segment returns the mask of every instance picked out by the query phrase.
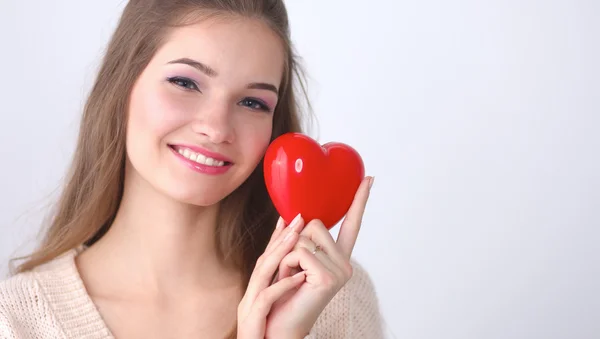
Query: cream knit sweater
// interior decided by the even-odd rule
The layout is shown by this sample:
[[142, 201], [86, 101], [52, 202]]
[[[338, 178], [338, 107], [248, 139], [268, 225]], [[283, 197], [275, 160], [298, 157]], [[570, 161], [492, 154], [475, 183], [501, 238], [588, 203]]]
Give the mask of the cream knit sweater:
[[[0, 283], [0, 339], [23, 339], [44, 338], [61, 339], [84, 338], [114, 338], [88, 294], [75, 265], [74, 258], [82, 249], [78, 248], [67, 252], [61, 256], [28, 272], [18, 274]], [[376, 339], [383, 338], [382, 319], [380, 315], [378, 301], [373, 284], [368, 274], [357, 262], [353, 260], [354, 272], [353, 276], [331, 301], [319, 317], [308, 338], [312, 339], [331, 338], [340, 339], [371, 338]]]

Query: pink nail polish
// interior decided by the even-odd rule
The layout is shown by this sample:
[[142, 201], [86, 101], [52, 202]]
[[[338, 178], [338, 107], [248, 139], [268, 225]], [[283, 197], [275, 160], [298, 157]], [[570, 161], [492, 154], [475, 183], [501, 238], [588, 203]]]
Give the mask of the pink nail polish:
[[276, 225], [276, 229], [282, 228], [284, 224], [283, 218], [281, 217], [279, 217], [279, 218]]
[[302, 218], [301, 214], [299, 213], [292, 221], [289, 226], [291, 228], [295, 230], [297, 230], [298, 227]]

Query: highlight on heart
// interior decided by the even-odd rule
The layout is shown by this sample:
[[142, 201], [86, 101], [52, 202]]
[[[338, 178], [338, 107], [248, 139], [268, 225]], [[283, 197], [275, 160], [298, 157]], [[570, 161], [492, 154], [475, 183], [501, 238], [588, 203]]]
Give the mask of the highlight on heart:
[[348, 211], [358, 188], [365, 175], [364, 164], [360, 155], [355, 149], [348, 145], [340, 142], [329, 142], [322, 145], [307, 135], [300, 133], [286, 133], [277, 138], [269, 145], [264, 158], [264, 174], [267, 190], [275, 207], [286, 223], [290, 223], [296, 215], [301, 214], [306, 222], [315, 219], [320, 219], [329, 230], [338, 223]]

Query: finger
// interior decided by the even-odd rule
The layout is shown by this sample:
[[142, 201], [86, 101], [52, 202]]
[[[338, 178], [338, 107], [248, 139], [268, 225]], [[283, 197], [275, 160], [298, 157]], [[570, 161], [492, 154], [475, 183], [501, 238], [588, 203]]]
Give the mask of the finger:
[[278, 273], [277, 280], [283, 279], [287, 277], [291, 276], [302, 270], [296, 259], [285, 258], [292, 253], [302, 248], [307, 250], [312, 253], [317, 245], [307, 237], [302, 235], [300, 235], [293, 249], [281, 262], [278, 269]]
[[265, 250], [266, 251], [270, 249], [285, 229], [285, 223], [284, 219], [280, 216], [277, 221], [275, 229], [272, 234]]
[[294, 251], [302, 247], [306, 249], [310, 254], [314, 256], [325, 266], [332, 272], [337, 272], [341, 271], [338, 265], [325, 250], [322, 246], [318, 251], [314, 252], [316, 248], [317, 244], [306, 236], [300, 235], [299, 238], [294, 247]]
[[288, 292], [295, 288], [305, 281], [305, 272], [300, 272], [300, 273], [282, 280], [264, 290], [258, 295], [253, 304], [248, 315], [243, 322], [243, 328], [246, 336], [250, 332], [256, 334], [249, 337], [263, 338], [265, 329], [264, 324], [273, 304]]
[[[286, 278], [294, 275], [302, 271], [299, 267], [289, 268], [291, 267], [284, 266], [280, 264], [280, 266], [278, 269], [278, 273], [275, 279], [274, 280], [275, 282]], [[282, 267], [284, 267], [284, 271], [282, 273], [281, 270]]]
[[320, 252], [313, 254], [309, 249], [302, 247], [295, 250], [284, 257], [280, 264], [280, 271], [284, 274], [290, 270], [297, 269], [305, 271], [307, 275], [307, 280], [314, 284], [322, 283], [324, 278], [322, 277], [338, 276], [342, 276], [342, 274], [336, 266], [324, 253]]
[[[273, 249], [283, 238], [286, 234], [285, 230], [289, 230], [290, 229], [295, 230], [298, 234], [303, 229], [304, 223], [301, 215], [299, 213], [291, 222], [288, 227], [281, 227], [281, 230], [277, 236], [277, 237], [273, 238], [267, 246], [264, 252], [265, 254], [269, 254]], [[283, 226], [286, 222], [281, 218]]]
[[[303, 229], [304, 225], [303, 219], [299, 213], [292, 221], [287, 229], [296, 231], [298, 233]], [[272, 240], [273, 244], [269, 244], [265, 250], [265, 255], [269, 255], [272, 251], [275, 246], [282, 240], [286, 232], [282, 232], [278, 239]], [[277, 268], [273, 275], [272, 274], [270, 285], [277, 281], [280, 280]], [[286, 223], [281, 216], [280, 219], [284, 225]]]
[[[331, 259], [334, 262], [339, 266], [343, 266], [347, 263], [347, 259], [344, 254], [340, 250], [339, 245], [334, 240], [330, 232], [320, 220], [314, 219], [309, 222], [304, 228], [300, 235], [301, 235], [300, 240], [303, 236], [311, 240], [314, 244], [318, 244], [322, 249]], [[314, 247], [309, 247], [309, 250], [314, 250]]]
[[356, 193], [353, 201], [342, 223], [338, 237], [337, 242], [339, 249], [346, 258], [350, 258], [357, 239], [366, 205], [369, 196], [370, 188], [373, 181], [373, 177], [368, 177], [363, 180]]
[[247, 292], [253, 302], [255, 297], [271, 283], [276, 270], [284, 256], [292, 250], [296, 242], [299, 235], [293, 228], [288, 228], [281, 240], [269, 253], [265, 253], [259, 258], [251, 276], [248, 285]]
[[273, 303], [275, 302], [289, 291], [296, 287], [305, 280], [306, 276], [305, 272], [303, 271], [282, 280], [262, 291], [256, 299], [252, 307], [251, 314], [261, 319], [265, 318], [268, 314]]

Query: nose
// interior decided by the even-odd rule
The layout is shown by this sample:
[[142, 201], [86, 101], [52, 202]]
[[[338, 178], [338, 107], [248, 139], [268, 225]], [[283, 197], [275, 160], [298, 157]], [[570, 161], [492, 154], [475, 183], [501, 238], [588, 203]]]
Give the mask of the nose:
[[234, 140], [234, 130], [232, 120], [232, 110], [228, 103], [224, 100], [210, 100], [210, 102], [205, 102], [196, 113], [197, 116], [192, 125], [193, 131], [206, 137], [210, 142], [215, 144], [226, 143], [232, 143]]

